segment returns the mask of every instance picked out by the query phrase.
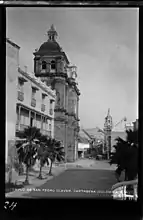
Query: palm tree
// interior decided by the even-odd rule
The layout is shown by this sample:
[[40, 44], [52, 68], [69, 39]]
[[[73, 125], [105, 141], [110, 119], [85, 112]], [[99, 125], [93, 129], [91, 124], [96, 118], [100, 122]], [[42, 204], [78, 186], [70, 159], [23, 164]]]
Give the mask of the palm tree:
[[38, 178], [41, 179], [42, 179], [42, 167], [47, 163], [48, 166], [49, 164], [48, 158], [49, 154], [47, 148], [47, 142], [48, 140], [46, 135], [42, 135], [39, 139], [38, 148], [37, 155], [36, 159], [40, 160], [40, 169]]
[[51, 139], [51, 138], [47, 141], [47, 145], [48, 157], [49, 158], [51, 162], [49, 171], [49, 175], [52, 175], [52, 165], [55, 160], [60, 161], [58, 162], [64, 161], [65, 154], [64, 149], [65, 148], [61, 146], [61, 142], [54, 139]]
[[51, 170], [52, 172], [52, 165], [56, 158], [58, 161], [62, 161], [64, 160], [64, 156], [63, 147], [61, 147], [61, 143], [60, 142], [56, 140], [51, 138], [47, 138], [47, 136], [43, 135], [39, 138], [38, 149], [36, 159], [38, 159], [40, 162], [40, 169], [38, 178], [41, 179], [42, 179], [42, 167], [47, 163], [48, 166], [49, 164], [49, 158], [51, 162], [50, 164], [49, 175], [52, 175]]
[[40, 129], [39, 129], [35, 127], [27, 127], [29, 128], [25, 128], [24, 131], [21, 131], [17, 134], [19, 134], [19, 137], [24, 138], [26, 139], [26, 143], [23, 143], [19, 146], [17, 146], [17, 151], [20, 163], [24, 163], [26, 166], [26, 175], [25, 184], [29, 184], [29, 168], [33, 166], [35, 164], [36, 160], [36, 158], [38, 147], [35, 141], [35, 139], [40, 139], [41, 136]]
[[[126, 141], [120, 138], [121, 137], [116, 138], [116, 145], [114, 146], [115, 150], [115, 152], [111, 157], [110, 164], [117, 164], [118, 167], [116, 171], [119, 176], [121, 172], [121, 171], [125, 170], [125, 180], [132, 180], [136, 178], [138, 171], [138, 133], [139, 132], [130, 130], [125, 132], [127, 133]], [[119, 171], [120, 171], [119, 174], [118, 171]]]

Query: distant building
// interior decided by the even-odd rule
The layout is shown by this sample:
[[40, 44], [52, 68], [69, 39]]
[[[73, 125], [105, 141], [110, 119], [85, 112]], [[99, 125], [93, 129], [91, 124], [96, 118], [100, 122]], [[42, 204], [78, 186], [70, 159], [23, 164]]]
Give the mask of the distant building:
[[78, 139], [78, 158], [81, 158], [79, 157], [84, 158], [85, 156], [85, 154], [90, 147], [90, 145], [88, 139], [87, 139], [83, 137], [79, 136]]
[[126, 130], [132, 130], [133, 132], [134, 126], [132, 122], [128, 123], [127, 122], [125, 126]]
[[15, 142], [16, 137], [18, 137], [18, 131], [22, 131], [25, 128], [29, 126], [35, 126], [40, 129], [41, 133], [42, 133], [50, 137], [54, 137], [54, 110], [56, 95], [55, 91], [43, 83], [31, 73], [21, 70], [19, 66], [19, 51], [20, 47], [18, 46], [10, 40], [6, 38], [6, 161], [7, 163], [8, 156], [11, 151], [13, 146]]

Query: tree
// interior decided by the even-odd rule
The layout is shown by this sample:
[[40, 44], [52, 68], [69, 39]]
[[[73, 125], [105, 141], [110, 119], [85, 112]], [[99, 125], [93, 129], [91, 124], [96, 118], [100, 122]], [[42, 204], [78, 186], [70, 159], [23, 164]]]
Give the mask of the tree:
[[36, 161], [36, 157], [38, 148], [38, 146], [35, 141], [35, 139], [40, 139], [41, 136], [40, 129], [39, 129], [35, 127], [27, 127], [29, 128], [25, 128], [24, 131], [20, 131], [18, 134], [20, 138], [25, 138], [26, 142], [27, 143], [21, 143], [23, 144], [16, 145], [17, 149], [18, 156], [20, 163], [24, 163], [26, 166], [26, 175], [25, 184], [29, 184], [29, 168], [33, 166], [34, 165]]
[[[117, 164], [118, 167], [116, 171], [120, 176], [121, 171], [125, 170], [125, 180], [132, 180], [136, 178], [138, 171], [138, 131], [134, 131], [130, 130], [126, 132], [127, 136], [125, 141], [121, 138], [120, 137], [116, 138], [116, 145], [114, 146], [115, 150], [115, 154], [114, 152], [111, 157], [110, 164]], [[118, 172], [119, 170], [119, 174]]]
[[49, 154], [47, 147], [48, 149], [47, 144], [48, 140], [46, 135], [42, 135], [39, 139], [38, 148], [36, 160], [37, 158], [40, 162], [40, 166], [39, 177], [37, 178], [42, 179], [42, 167], [47, 163], [48, 166], [49, 164], [48, 158]]
[[52, 165], [56, 158], [59, 162], [60, 161], [64, 160], [64, 156], [63, 147], [61, 145], [60, 141], [55, 140], [55, 139], [50, 138], [46, 138], [48, 137], [43, 135], [39, 138], [38, 149], [36, 159], [38, 159], [40, 162], [40, 169], [39, 176], [38, 178], [42, 179], [42, 167], [47, 163], [48, 166], [49, 164], [49, 158], [51, 162], [50, 164], [49, 175], [52, 175], [51, 170], [52, 172]]
[[58, 162], [63, 161], [64, 161], [65, 154], [64, 149], [65, 148], [61, 146], [61, 142], [54, 139], [51, 139], [51, 138], [47, 140], [47, 147], [48, 157], [51, 161], [49, 172], [49, 175], [52, 175], [52, 165], [55, 160], [60, 161]]

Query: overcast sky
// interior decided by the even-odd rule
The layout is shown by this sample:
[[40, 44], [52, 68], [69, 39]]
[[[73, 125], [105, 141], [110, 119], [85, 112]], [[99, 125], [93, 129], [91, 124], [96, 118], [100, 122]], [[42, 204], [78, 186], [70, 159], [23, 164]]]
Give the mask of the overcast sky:
[[35, 49], [40, 47], [40, 45], [48, 39], [46, 33], [52, 23], [54, 25], [58, 33], [57, 41], [68, 56], [70, 62], [77, 65], [77, 69], [79, 88], [81, 92], [80, 100], [79, 113], [81, 124], [84, 128], [93, 128], [97, 126], [103, 128], [105, 116], [106, 116], [108, 108], [110, 107], [114, 125], [125, 116], [127, 117], [128, 121], [134, 121], [138, 116], [138, 31], [138, 9], [130, 8], [67, 8], [39, 8], [11, 8], [7, 8], [7, 36], [13, 41], [21, 47], [20, 52], [20, 65], [22, 69], [26, 64], [29, 71], [34, 71], [33, 66], [33, 53]]

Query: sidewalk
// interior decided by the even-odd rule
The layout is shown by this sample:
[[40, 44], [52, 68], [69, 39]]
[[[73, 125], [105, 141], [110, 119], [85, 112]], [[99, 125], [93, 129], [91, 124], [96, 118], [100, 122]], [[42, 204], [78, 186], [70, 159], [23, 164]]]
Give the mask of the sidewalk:
[[78, 159], [78, 160], [74, 162], [66, 163], [66, 165], [67, 169], [72, 168], [90, 168], [93, 164], [94, 166], [95, 161], [94, 160], [86, 159]]
[[[8, 197], [20, 197], [24, 194], [26, 194], [30, 192], [30, 190], [35, 189], [35, 188], [40, 186], [47, 182], [49, 180], [50, 180], [56, 176], [57, 176], [66, 170], [65, 169], [64, 167], [56, 167], [54, 166], [52, 170], [52, 174], [54, 175], [50, 176], [48, 175], [49, 169], [48, 167], [43, 167], [42, 171], [42, 175], [43, 179], [41, 180], [37, 178], [39, 175], [39, 170], [35, 170], [34, 172], [29, 172], [29, 183], [31, 184], [22, 187], [22, 188], [18, 189], [14, 189], [16, 190], [9, 193], [5, 193], [5, 196]], [[26, 176], [25, 175], [19, 176], [18, 175], [15, 171], [13, 171], [12, 178], [12, 182], [18, 181], [17, 182], [17, 184], [19, 184], [25, 181]]]
[[66, 165], [67, 169], [74, 168], [87, 168], [101, 170], [113, 170], [113, 172], [116, 168], [116, 165], [111, 165], [111, 167], [108, 161], [101, 160], [100, 162], [100, 160], [84, 159], [80, 159], [74, 162], [68, 163]]
[[94, 164], [91, 165], [91, 168], [99, 170], [111, 170], [115, 171], [116, 167], [116, 165], [110, 165], [108, 161], [104, 161], [100, 160], [102, 161], [95, 160]]

